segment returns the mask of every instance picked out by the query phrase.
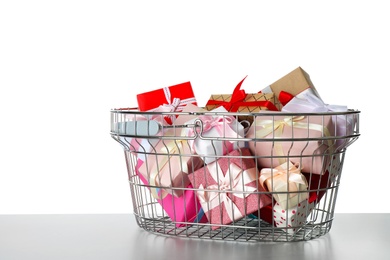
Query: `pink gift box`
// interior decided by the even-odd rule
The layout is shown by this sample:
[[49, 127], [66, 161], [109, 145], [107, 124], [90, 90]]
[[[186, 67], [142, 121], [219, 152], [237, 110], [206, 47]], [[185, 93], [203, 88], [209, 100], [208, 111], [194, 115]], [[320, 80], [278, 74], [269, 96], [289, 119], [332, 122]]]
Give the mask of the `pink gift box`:
[[[156, 199], [173, 222], [175, 222], [177, 227], [181, 227], [187, 225], [182, 222], [195, 223], [207, 223], [207, 219], [195, 194], [194, 190], [190, 190], [194, 187], [190, 184], [184, 189], [183, 195], [179, 197], [173, 196], [169, 194], [162, 195], [160, 190], [155, 191], [159, 195]], [[139, 167], [144, 163], [142, 161], [138, 160], [136, 168], [136, 172], [140, 179], [145, 185], [149, 185], [148, 181], [138, 172]]]
[[254, 159], [247, 156], [251, 156], [250, 152], [248, 148], [241, 148], [233, 151], [228, 154], [229, 157], [222, 157], [215, 162], [211, 163], [189, 175], [189, 178], [193, 186], [198, 189], [196, 193], [207, 218], [212, 225], [211, 228], [215, 229], [219, 228], [221, 224], [229, 224], [246, 216], [256, 211], [260, 208], [271, 203], [271, 199], [268, 195], [262, 194], [256, 194], [255, 192], [264, 190], [258, 183], [259, 174]]
[[[329, 154], [333, 152], [335, 140], [307, 140], [310, 138], [319, 139], [323, 137], [330, 137], [334, 136], [334, 126], [331, 116], [272, 116], [265, 114], [257, 117], [247, 132], [246, 137], [252, 139], [263, 139], [258, 141], [249, 141], [248, 144], [251, 151], [256, 157], [257, 163], [260, 169], [265, 168], [274, 168], [283, 163], [289, 160], [293, 163], [300, 165], [302, 172], [311, 172], [315, 174], [323, 174], [329, 166], [330, 160]], [[277, 141], [282, 138], [294, 138], [294, 141]], [[299, 138], [303, 140], [296, 140]]]
[[[183, 189], [170, 189], [173, 188], [186, 188], [190, 183], [188, 176], [188, 174], [204, 166], [203, 161], [197, 156], [192, 154], [187, 140], [168, 140], [162, 139], [151, 149], [151, 153], [146, 156], [143, 164], [138, 168], [139, 172], [148, 182], [152, 186], [156, 186], [163, 189], [163, 193], [171, 193], [177, 197], [181, 196], [183, 193]], [[155, 198], [160, 198], [157, 194], [152, 191], [152, 193]]]

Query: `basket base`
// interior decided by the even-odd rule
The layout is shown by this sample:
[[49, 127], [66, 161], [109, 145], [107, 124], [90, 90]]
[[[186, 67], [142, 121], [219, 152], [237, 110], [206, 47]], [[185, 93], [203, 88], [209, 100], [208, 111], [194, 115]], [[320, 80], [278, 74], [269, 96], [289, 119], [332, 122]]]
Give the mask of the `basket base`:
[[188, 224], [183, 227], [178, 227], [167, 217], [159, 219], [148, 219], [135, 216], [138, 224], [142, 228], [147, 231], [158, 235], [180, 237], [195, 239], [202, 239], [247, 242], [281, 242], [304, 241], [313, 239], [324, 235], [330, 231], [332, 220], [326, 222], [316, 223], [307, 222], [297, 231], [293, 233], [285, 232], [286, 228], [273, 227], [273, 226], [259, 219], [248, 217], [234, 223], [234, 225], [227, 225], [213, 231], [210, 224]]

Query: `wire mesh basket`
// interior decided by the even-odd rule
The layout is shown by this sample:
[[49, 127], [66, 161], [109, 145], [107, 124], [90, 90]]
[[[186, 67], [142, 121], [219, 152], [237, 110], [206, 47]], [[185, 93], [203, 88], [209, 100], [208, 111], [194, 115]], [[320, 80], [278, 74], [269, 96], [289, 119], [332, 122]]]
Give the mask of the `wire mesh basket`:
[[273, 112], [251, 113], [211, 112], [141, 112], [136, 109], [113, 109], [111, 113], [111, 136], [123, 146], [125, 156], [134, 214], [138, 225], [147, 231], [161, 235], [216, 240], [253, 241], [292, 241], [309, 240], [323, 235], [329, 232], [333, 221], [338, 189], [346, 150], [359, 136], [359, 111], [316, 113], [291, 113]]

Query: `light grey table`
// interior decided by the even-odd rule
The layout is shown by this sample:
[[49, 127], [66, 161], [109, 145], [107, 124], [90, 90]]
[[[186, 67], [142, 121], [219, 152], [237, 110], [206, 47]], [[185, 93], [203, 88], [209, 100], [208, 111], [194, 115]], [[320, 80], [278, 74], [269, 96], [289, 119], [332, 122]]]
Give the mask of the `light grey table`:
[[159, 260], [168, 259], [172, 260], [205, 259], [223, 260], [234, 259], [278, 259], [301, 260], [305, 259], [316, 260], [323, 259], [336, 260], [340, 259], [347, 260], [351, 259], [390, 260], [390, 214], [336, 214], [330, 233], [315, 239], [303, 242], [281, 242], [253, 243], [218, 241], [179, 238], [156, 235], [143, 230], [137, 226], [133, 215], [121, 214], [106, 214], [96, 215], [0, 215], [0, 260], [49, 260], [66, 259], [95, 260], [108, 259], [112, 260], [151, 259]]

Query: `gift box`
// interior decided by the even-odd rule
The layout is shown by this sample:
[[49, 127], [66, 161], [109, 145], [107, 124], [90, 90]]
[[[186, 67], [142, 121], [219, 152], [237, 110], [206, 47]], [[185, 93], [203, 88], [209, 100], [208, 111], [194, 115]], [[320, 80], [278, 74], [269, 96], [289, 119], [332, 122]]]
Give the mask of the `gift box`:
[[[198, 105], [190, 82], [183, 83], [151, 91], [138, 94], [137, 97], [138, 107], [140, 111], [161, 112], [173, 112], [177, 111], [180, 112], [186, 104], [191, 104]], [[167, 122], [171, 124], [174, 120], [174, 117], [167, 117]]]
[[[207, 219], [199, 202], [196, 196], [191, 184], [189, 184], [184, 190], [182, 195], [179, 197], [173, 196], [171, 193], [161, 194], [161, 189], [157, 189], [149, 187], [149, 189], [153, 189], [157, 190], [153, 193], [158, 194], [156, 199], [163, 209], [173, 222], [175, 222], [176, 227], [180, 227], [184, 226], [188, 223], [207, 223]], [[138, 160], [136, 168], [136, 172], [142, 182], [147, 186], [149, 186], [149, 184], [142, 174], [139, 174], [138, 168], [143, 164], [143, 161]]]
[[[239, 123], [234, 116], [224, 115], [222, 114], [228, 112], [223, 106], [210, 111], [217, 114], [206, 114], [195, 117], [185, 123], [185, 125], [191, 125], [196, 124], [197, 121], [201, 121], [202, 126], [199, 130], [197, 134], [194, 132], [194, 128], [186, 128], [186, 135], [191, 137], [197, 135], [202, 137], [188, 140], [190, 146], [194, 153], [202, 157], [202, 158], [206, 164], [210, 163], [216, 160], [220, 157], [240, 147], [244, 147], [246, 142], [242, 141], [233, 140], [230, 138], [244, 138], [245, 132], [244, 126]], [[222, 138], [226, 138], [229, 140], [218, 140]], [[221, 112], [221, 114], [217, 113]]]
[[261, 93], [275, 93], [276, 97], [283, 106], [286, 102], [287, 104], [286, 98], [288, 99], [292, 98], [287, 95], [282, 95], [287, 93], [293, 96], [296, 96], [303, 91], [309, 88], [311, 88], [316, 95], [320, 98], [320, 96], [314, 86], [310, 78], [309, 74], [300, 67], [298, 67], [262, 90], [261, 89]]
[[[309, 113], [313, 112], [315, 113], [338, 112], [347, 112], [348, 110], [347, 106], [325, 104], [314, 92], [313, 89], [310, 88], [305, 90], [295, 97], [294, 97], [282, 108], [282, 112], [301, 113]], [[347, 114], [345, 113], [341, 115], [332, 115], [332, 120], [335, 127], [335, 136], [342, 137], [348, 136], [353, 134], [354, 128], [354, 124], [356, 120], [355, 116], [352, 114]], [[336, 141], [335, 146], [339, 149], [344, 148], [348, 142], [348, 139], [340, 139]]]
[[288, 161], [274, 168], [265, 168], [261, 169], [260, 174], [260, 184], [268, 191], [272, 192], [273, 196], [277, 203], [281, 208], [285, 210], [297, 206], [301, 202], [308, 198], [308, 185], [307, 181], [305, 177], [300, 171], [299, 165], [294, 165], [292, 162]]
[[[264, 110], [278, 111], [279, 110], [275, 105], [275, 97], [274, 93], [252, 93], [246, 94], [242, 101], [238, 102], [231, 106], [232, 107], [229, 112], [249, 113], [253, 113], [258, 112]], [[225, 104], [229, 104], [232, 99], [232, 94], [213, 94], [209, 99], [205, 107], [206, 109], [210, 111]], [[240, 115], [240, 120], [242, 117], [242, 120], [247, 119]]]
[[[273, 93], [253, 93], [249, 94], [245, 93], [245, 91], [240, 89], [242, 84], [245, 78], [237, 85], [232, 94], [215, 94], [210, 97], [205, 107], [206, 109], [210, 111], [221, 106], [223, 106], [227, 111], [232, 112], [249, 113], [258, 112], [262, 110], [267, 110], [276, 111], [280, 110], [275, 106], [275, 97]], [[239, 116], [239, 120], [250, 120], [250, 117], [246, 116]]]
[[[152, 186], [161, 188], [164, 196], [170, 193], [177, 197], [181, 196], [183, 193], [183, 189], [179, 189], [189, 186], [190, 182], [188, 178], [188, 174], [204, 166], [204, 163], [201, 158], [192, 154], [189, 144], [187, 140], [176, 140], [162, 139], [152, 148], [150, 153], [144, 159], [144, 163], [139, 167], [138, 171], [148, 182]], [[156, 189], [152, 189], [152, 195], [156, 198], [161, 197], [153, 191]]]
[[286, 209], [274, 199], [273, 205], [267, 205], [259, 210], [260, 214], [259, 216], [258, 213], [253, 214], [270, 224], [281, 229], [289, 234], [293, 234], [301, 229], [302, 227], [307, 221], [310, 214], [316, 207], [326, 192], [326, 190], [331, 184], [329, 181], [329, 175], [327, 171], [324, 175], [319, 175], [304, 173], [303, 174], [308, 181], [309, 185], [309, 197], [304, 200], [300, 202], [294, 207]]
[[211, 163], [189, 175], [191, 183], [196, 190], [196, 194], [208, 220], [212, 224], [211, 228], [215, 229], [219, 228], [221, 224], [226, 225], [238, 220], [246, 216], [271, 203], [271, 198], [265, 194], [255, 193], [258, 191], [265, 191], [258, 183], [258, 171], [248, 148], [237, 149], [229, 153], [227, 157], [222, 157], [215, 162]]
[[247, 133], [246, 137], [252, 139], [257, 139], [259, 140], [249, 141], [248, 145], [251, 151], [255, 155], [259, 169], [266, 168], [274, 168], [288, 160], [292, 162], [300, 165], [302, 172], [311, 172], [315, 174], [323, 174], [329, 166], [329, 158], [333, 151], [334, 147], [334, 140], [330, 137], [334, 136], [334, 126], [331, 116], [318, 116], [314, 115], [308, 116], [288, 116], [280, 115], [272, 116], [265, 114], [257, 116]]

